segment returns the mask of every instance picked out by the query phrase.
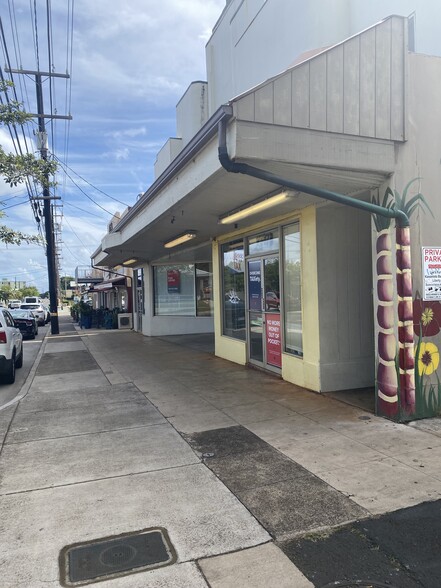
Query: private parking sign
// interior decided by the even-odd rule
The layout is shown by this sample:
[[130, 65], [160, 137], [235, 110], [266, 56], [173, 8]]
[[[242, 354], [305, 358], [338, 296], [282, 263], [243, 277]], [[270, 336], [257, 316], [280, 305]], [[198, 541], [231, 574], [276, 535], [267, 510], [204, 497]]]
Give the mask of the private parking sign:
[[422, 250], [423, 276], [423, 299], [428, 301], [433, 300], [441, 300], [441, 247], [423, 247]]

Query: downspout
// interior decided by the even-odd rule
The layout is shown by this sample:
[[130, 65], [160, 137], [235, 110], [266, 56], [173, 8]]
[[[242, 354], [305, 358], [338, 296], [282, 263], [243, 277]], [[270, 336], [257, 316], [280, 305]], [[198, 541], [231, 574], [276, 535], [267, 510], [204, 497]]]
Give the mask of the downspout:
[[272, 173], [249, 165], [244, 163], [238, 163], [231, 160], [228, 154], [226, 139], [226, 132], [228, 120], [224, 117], [218, 124], [219, 141], [218, 146], [219, 160], [221, 164], [228, 172], [245, 174], [257, 178], [305, 193], [324, 199], [336, 202], [340, 204], [360, 209], [372, 214], [377, 214], [389, 218], [395, 218], [399, 227], [402, 228], [409, 226], [409, 218], [405, 213], [399, 210], [389, 209], [371, 203], [358, 200], [354, 198], [309, 185], [283, 178]]
[[[234, 162], [229, 157], [226, 139], [227, 125], [229, 120], [226, 116], [218, 122], [218, 151], [220, 164], [229, 172], [244, 174], [289, 188], [327, 200], [362, 210], [369, 213], [396, 220], [397, 248], [396, 258], [397, 264], [398, 329], [399, 339], [399, 373], [401, 400], [401, 406], [407, 415], [415, 412], [415, 396], [413, 343], [414, 337], [412, 304], [412, 274], [410, 252], [410, 227], [409, 218], [403, 211], [384, 207], [320, 188], [283, 178], [265, 170], [243, 163]], [[383, 365], [379, 362], [384, 360], [380, 356], [377, 368], [377, 383], [382, 382], [378, 389], [378, 397], [381, 404], [381, 412], [386, 416], [393, 417], [398, 409], [398, 385], [396, 381], [389, 386], [389, 382], [380, 376]], [[394, 359], [391, 354], [387, 358], [390, 370], [394, 363]], [[383, 334], [380, 328], [379, 337], [379, 346], [384, 343]], [[379, 316], [381, 309], [377, 309], [377, 318], [382, 328]], [[377, 289], [381, 286], [377, 280]], [[379, 268], [377, 265], [377, 277]]]

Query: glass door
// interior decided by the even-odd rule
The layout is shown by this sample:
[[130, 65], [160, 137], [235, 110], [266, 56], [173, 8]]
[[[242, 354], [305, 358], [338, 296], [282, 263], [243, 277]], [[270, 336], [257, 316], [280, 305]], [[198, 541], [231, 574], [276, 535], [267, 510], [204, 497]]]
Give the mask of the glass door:
[[139, 269], [134, 272], [134, 281], [136, 285], [135, 303], [136, 309], [136, 314], [137, 322], [136, 329], [138, 332], [142, 332], [142, 317], [144, 309], [143, 291], [144, 287], [143, 280], [143, 269]]
[[281, 369], [281, 339], [280, 304], [279, 255], [272, 255], [250, 260], [247, 267], [248, 273], [248, 302], [249, 358], [250, 362], [268, 369], [277, 370]]

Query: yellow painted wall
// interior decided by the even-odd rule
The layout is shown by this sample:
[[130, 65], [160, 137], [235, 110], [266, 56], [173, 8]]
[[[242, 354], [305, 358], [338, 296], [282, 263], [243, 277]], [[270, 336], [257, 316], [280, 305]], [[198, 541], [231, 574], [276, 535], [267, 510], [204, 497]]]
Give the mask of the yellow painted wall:
[[312, 390], [320, 391], [319, 313], [318, 296], [317, 251], [316, 226], [316, 208], [312, 206], [302, 210], [300, 214], [302, 282], [302, 310], [303, 332], [303, 359], [286, 353], [282, 355], [282, 375], [283, 379]]
[[221, 289], [221, 265], [220, 246], [218, 242], [214, 241], [212, 249], [213, 257], [213, 282], [214, 304], [214, 320], [215, 342], [215, 355], [230, 361], [243, 365], [247, 363], [246, 350], [246, 342], [223, 336], [222, 335], [222, 312]]

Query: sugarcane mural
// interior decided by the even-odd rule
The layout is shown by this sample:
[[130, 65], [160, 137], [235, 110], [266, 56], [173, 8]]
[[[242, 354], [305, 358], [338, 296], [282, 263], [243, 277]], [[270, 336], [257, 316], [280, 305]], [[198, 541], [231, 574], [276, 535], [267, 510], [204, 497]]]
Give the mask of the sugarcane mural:
[[[409, 420], [416, 411], [414, 337], [414, 328], [410, 239], [410, 228], [397, 225], [395, 232], [396, 254], [396, 288], [398, 303], [398, 314], [394, 302], [394, 283], [392, 253], [391, 219], [378, 215], [374, 215], [374, 220], [377, 231], [376, 251], [377, 293], [378, 298], [377, 315], [378, 336], [377, 340], [378, 356], [376, 387], [377, 413], [395, 420]], [[373, 197], [373, 203], [388, 209], [403, 211], [409, 219], [418, 208], [424, 206], [430, 210], [422, 194], [418, 193], [407, 200], [410, 188], [420, 178], [415, 178], [406, 185], [402, 195], [388, 186], [382, 200]], [[398, 331], [398, 345], [395, 337]]]
[[440, 333], [441, 327], [441, 303], [437, 301], [424, 301], [417, 292], [413, 307], [414, 328], [417, 339], [415, 356], [416, 360], [415, 378], [417, 418], [422, 418], [441, 414], [441, 383], [437, 371], [440, 361], [439, 349], [432, 339]]

